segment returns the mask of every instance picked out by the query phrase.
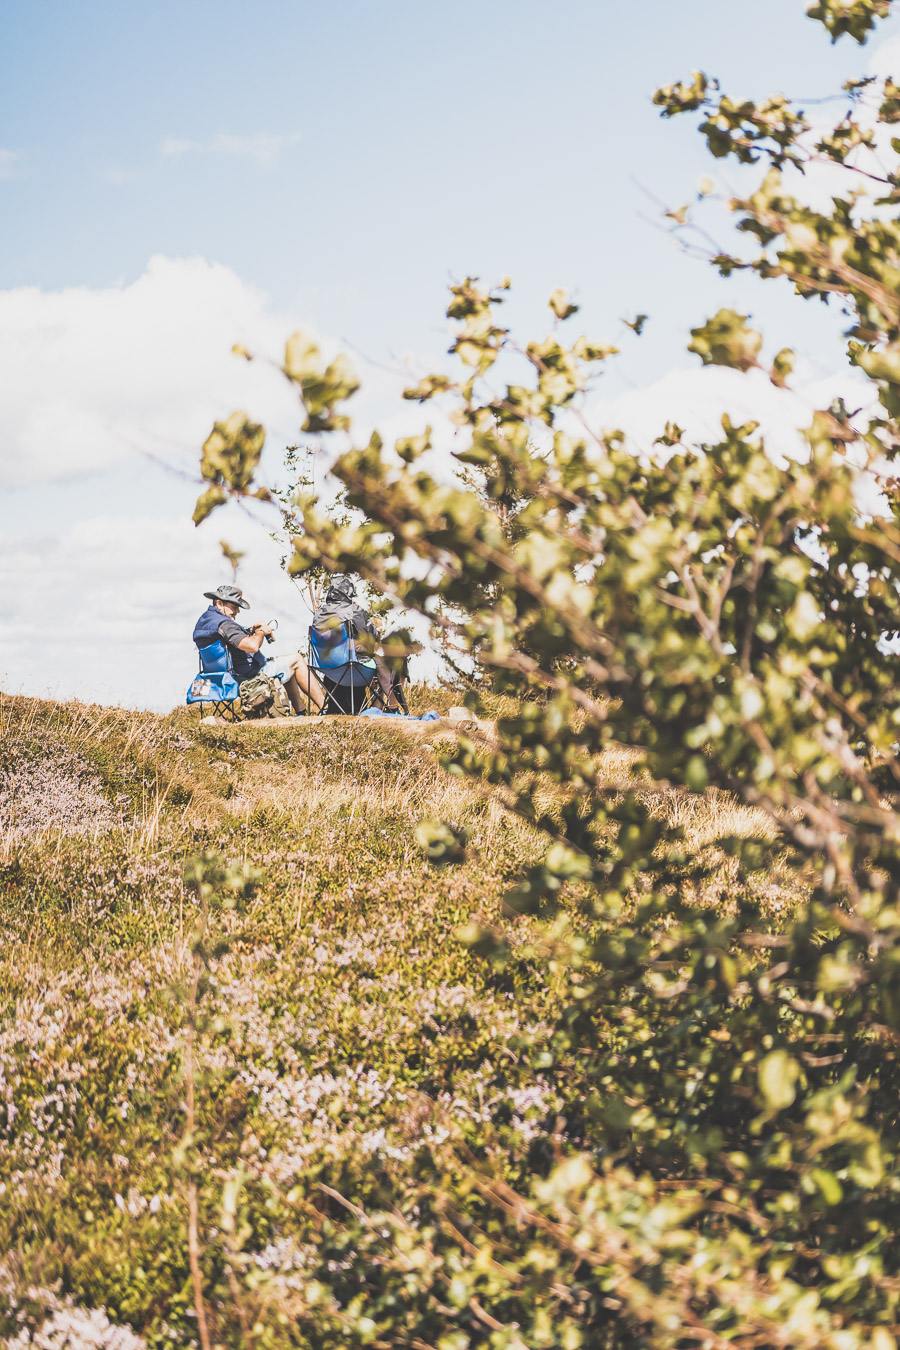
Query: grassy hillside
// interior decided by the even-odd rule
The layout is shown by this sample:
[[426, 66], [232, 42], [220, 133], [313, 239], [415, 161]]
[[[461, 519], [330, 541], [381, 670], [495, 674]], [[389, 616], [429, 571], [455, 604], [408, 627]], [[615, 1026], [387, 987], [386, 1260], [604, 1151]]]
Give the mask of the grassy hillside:
[[[0, 958], [0, 1265], [0, 1336], [13, 1345], [188, 1346], [208, 1337], [212, 1344], [433, 1347], [578, 1345], [578, 1293], [539, 1244], [540, 1228], [514, 1200], [562, 1159], [601, 1146], [610, 1122], [560, 1029], [568, 1013], [553, 959], [554, 932], [505, 912], [501, 896], [518, 870], [540, 852], [536, 835], [438, 763], [442, 745], [348, 720], [301, 729], [203, 728], [182, 710], [167, 717], [4, 697], [0, 702], [0, 892], [5, 940]], [[671, 797], [659, 809], [677, 815], [696, 840], [757, 826], [723, 798]], [[414, 834], [422, 817], [441, 817], [469, 830], [469, 858], [443, 871], [428, 867]], [[729, 905], [729, 860], [710, 859], [709, 902]], [[474, 921], [494, 929], [499, 941], [486, 956], [459, 936]], [[564, 900], [565, 924], [588, 926], [575, 889]], [[776, 915], [787, 894], [770, 874], [761, 899]], [[208, 929], [198, 935], [201, 891], [209, 903]], [[524, 1341], [517, 1330], [526, 1300], [531, 1324]], [[625, 1023], [597, 1036], [629, 1037]], [[597, 1331], [584, 1344], [607, 1344]]]

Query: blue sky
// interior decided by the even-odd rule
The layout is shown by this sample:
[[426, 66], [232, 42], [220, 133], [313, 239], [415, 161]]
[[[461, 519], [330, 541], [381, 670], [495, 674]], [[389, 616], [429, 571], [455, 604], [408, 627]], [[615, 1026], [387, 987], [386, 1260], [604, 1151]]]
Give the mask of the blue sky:
[[[834, 369], [836, 321], [744, 282], [724, 284], [704, 264], [681, 257], [658, 226], [659, 205], [688, 202], [711, 164], [688, 118], [664, 124], [649, 100], [653, 89], [698, 67], [720, 77], [724, 90], [756, 96], [776, 90], [816, 100], [865, 69], [872, 52], [845, 40], [834, 47], [794, 0], [758, 0], [752, 7], [704, 0], [626, 6], [598, 0], [355, 3], [115, 3], [7, 0], [0, 10], [0, 347], [12, 378], [0, 397], [0, 562], [2, 619], [22, 635], [0, 653], [1, 687], [172, 706], [191, 672], [188, 635], [199, 577], [217, 569], [217, 539], [245, 525], [215, 522], [194, 536], [183, 528], [193, 486], [156, 467], [147, 450], [187, 472], [211, 417], [241, 406], [273, 426], [272, 446], [293, 438], [287, 395], [225, 363], [227, 350], [247, 334], [277, 357], [278, 343], [301, 324], [351, 348], [369, 385], [371, 416], [391, 416], [390, 370], [409, 354], [423, 367], [443, 359], [445, 285], [467, 273], [514, 279], [509, 315], [528, 337], [543, 334], [548, 292], [562, 284], [575, 294], [592, 337], [617, 340], [623, 315], [651, 314], [644, 339], [629, 346], [610, 381], [610, 397], [635, 394], [659, 381], [677, 393], [687, 328], [723, 303], [744, 305], [764, 321], [776, 347], [795, 341], [813, 378]], [[247, 575], [300, 634], [303, 623], [265, 542]], [[50, 648], [28, 618], [63, 587], [73, 592], [72, 629]], [[138, 681], [110, 671], [104, 655], [110, 644], [150, 668]], [[879, 30], [880, 43], [898, 31], [893, 20]]]
[[[2, 285], [101, 286], [138, 277], [152, 254], [212, 258], [307, 315], [310, 322], [375, 354], [441, 342], [444, 287], [449, 276], [511, 274], [524, 300], [538, 303], [558, 283], [576, 287], [600, 325], [640, 306], [662, 316], [715, 284], [699, 267], [673, 266], [671, 247], [640, 219], [655, 212], [642, 187], [666, 203], [681, 204], [709, 163], [688, 121], [662, 124], [648, 97], [656, 86], [699, 67], [719, 75], [726, 89], [755, 94], [778, 90], [813, 98], [833, 91], [868, 55], [846, 39], [835, 48], [792, 0], [756, 0], [752, 27], [741, 21], [750, 7], [695, 0], [628, 5], [601, 0], [546, 5], [523, 0], [355, 3], [159, 3], [152, 6], [6, 0], [2, 113], [5, 146], [22, 154], [20, 175], [4, 183]], [[285, 140], [269, 162], [252, 154], [256, 137]], [[246, 151], [214, 147], [223, 136], [247, 141]], [[167, 154], [166, 142], [209, 147]]]

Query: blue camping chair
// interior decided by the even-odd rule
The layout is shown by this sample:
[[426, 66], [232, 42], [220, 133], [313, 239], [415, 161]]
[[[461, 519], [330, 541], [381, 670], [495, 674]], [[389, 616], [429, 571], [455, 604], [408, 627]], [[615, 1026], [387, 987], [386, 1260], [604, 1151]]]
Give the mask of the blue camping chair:
[[215, 713], [230, 721], [237, 721], [240, 692], [238, 683], [234, 676], [230, 653], [220, 639], [199, 650], [200, 670], [188, 689], [186, 700], [187, 704], [199, 703], [202, 718], [204, 702], [212, 704]]
[[357, 715], [366, 708], [382, 700], [374, 662], [358, 656], [351, 622], [346, 621], [323, 633], [311, 626], [309, 636], [308, 667], [322, 684], [326, 697], [320, 713], [327, 713]]

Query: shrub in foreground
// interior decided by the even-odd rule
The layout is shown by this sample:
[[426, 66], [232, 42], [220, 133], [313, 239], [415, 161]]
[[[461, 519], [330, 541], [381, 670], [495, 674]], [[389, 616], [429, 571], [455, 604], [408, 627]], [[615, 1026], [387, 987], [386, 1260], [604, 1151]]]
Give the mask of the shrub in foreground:
[[[637, 455], [618, 432], [591, 433], [583, 416], [585, 392], [614, 349], [583, 337], [563, 337], [577, 308], [559, 291], [550, 299], [557, 325], [546, 339], [516, 343], [497, 315], [503, 295], [469, 279], [451, 289], [458, 375], [436, 372], [406, 392], [409, 399], [441, 402], [460, 431], [456, 460], [480, 475], [481, 491], [431, 475], [429, 433], [386, 446], [378, 435], [338, 456], [334, 469], [357, 523], [335, 523], [312, 497], [303, 498], [291, 570], [351, 570], [447, 632], [521, 709], [499, 722], [495, 747], [463, 743], [450, 771], [477, 778], [545, 836], [546, 852], [505, 895], [509, 910], [550, 918], [564, 888], [578, 883], [590, 897], [588, 927], [549, 929], [542, 960], [565, 989], [565, 1010], [533, 1065], [545, 1072], [572, 1055], [587, 1081], [580, 1109], [584, 1150], [545, 1134], [557, 1167], [511, 1182], [498, 1155], [468, 1163], [470, 1231], [457, 1220], [457, 1181], [429, 1182], [429, 1220], [406, 1237], [419, 1265], [461, 1266], [418, 1343], [516, 1345], [893, 1346], [900, 1289], [896, 1046], [900, 1037], [900, 819], [896, 807], [900, 691], [882, 640], [899, 627], [900, 530], [894, 461], [900, 438], [900, 311], [896, 300], [900, 226], [884, 208], [900, 200], [900, 145], [886, 129], [898, 119], [895, 83], [850, 82], [845, 116], [819, 139], [801, 110], [779, 95], [757, 103], [719, 95], [715, 82], [700, 73], [655, 95], [664, 116], [697, 112], [712, 155], [766, 168], [754, 190], [729, 203], [755, 254], [712, 259], [724, 276], [740, 269], [791, 285], [801, 299], [837, 300], [850, 318], [847, 358], [871, 383], [875, 411], [860, 416], [838, 402], [813, 414], [804, 457], [792, 458], [726, 418], [715, 442], [691, 445], [673, 422], [660, 427], [657, 454]], [[288, 341], [283, 372], [299, 389], [307, 434], [345, 433], [355, 379], [343, 358], [324, 369], [314, 345], [297, 336]], [[789, 382], [794, 354], [785, 349], [764, 360], [762, 335], [725, 307], [692, 331], [692, 350], [705, 362]], [[691, 847], [658, 807], [665, 793], [691, 795], [725, 789], [767, 820], [752, 838], [728, 836]], [[889, 2], [846, 0], [811, 10], [832, 35], [864, 39]], [[819, 210], [793, 195], [790, 175], [823, 163], [845, 170], [847, 191]], [[373, 1333], [389, 1338], [397, 1274], [373, 1292], [378, 1243], [365, 1256]], [[798, 904], [777, 914], [765, 901], [765, 877], [778, 860], [797, 876]], [[511, 960], [506, 939], [482, 923], [463, 935], [498, 972]], [[729, 903], [709, 905], [702, 884], [723, 853], [734, 859]], [[437, 862], [464, 856], [458, 833], [436, 824], [428, 837]], [[204, 474], [217, 480], [218, 502], [249, 487], [205, 453]], [[609, 774], [609, 748], [623, 743], [637, 752], [630, 778]], [[217, 429], [239, 451], [247, 429], [238, 413]], [[878, 485], [878, 515], [859, 506], [862, 477]], [[516, 528], [483, 502], [517, 503]], [[446, 1331], [451, 1307], [461, 1309], [459, 1331]]]

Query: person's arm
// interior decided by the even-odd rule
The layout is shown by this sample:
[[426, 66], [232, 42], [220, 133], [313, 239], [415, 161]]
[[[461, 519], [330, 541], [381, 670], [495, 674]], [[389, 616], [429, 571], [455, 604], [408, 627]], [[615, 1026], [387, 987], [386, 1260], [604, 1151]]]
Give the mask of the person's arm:
[[241, 650], [247, 653], [252, 654], [259, 651], [265, 638], [272, 635], [272, 630], [263, 624], [253, 625], [249, 632], [249, 635], [243, 638], [238, 644]]
[[353, 624], [356, 634], [360, 636], [364, 633], [368, 635], [377, 642], [380, 638], [380, 632], [372, 616], [360, 606], [356, 605], [353, 611]]
[[254, 654], [259, 651], [266, 636], [271, 634], [271, 630], [267, 626], [259, 624], [253, 626], [246, 634], [242, 631], [240, 626], [232, 620], [226, 619], [219, 625], [218, 632], [224, 641], [248, 654]]

